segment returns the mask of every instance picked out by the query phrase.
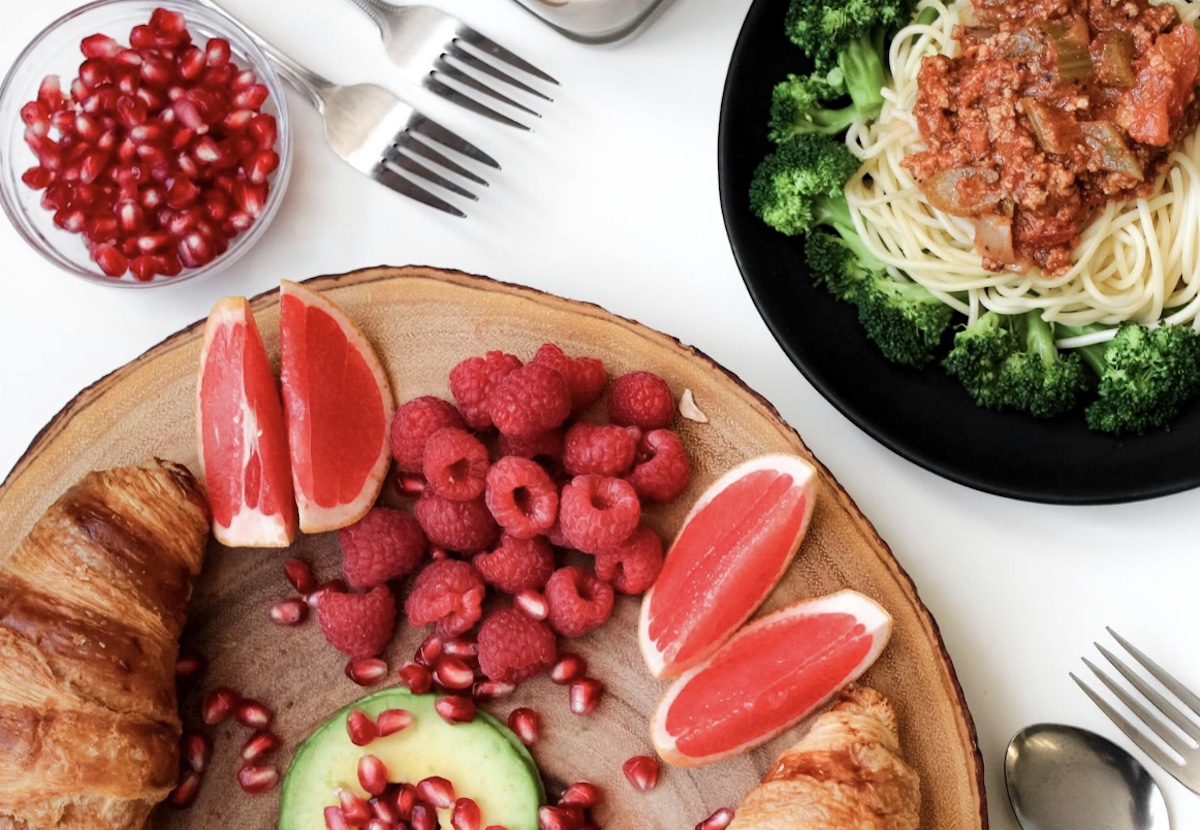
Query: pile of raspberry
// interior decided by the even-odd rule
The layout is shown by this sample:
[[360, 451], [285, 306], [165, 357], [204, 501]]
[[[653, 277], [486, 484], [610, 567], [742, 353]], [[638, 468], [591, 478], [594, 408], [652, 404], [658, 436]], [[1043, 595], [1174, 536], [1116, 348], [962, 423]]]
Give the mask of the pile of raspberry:
[[[599, 683], [582, 675], [582, 660], [559, 650], [560, 639], [586, 635], [610, 617], [616, 594], [638, 595], [653, 585], [663, 565], [663, 539], [643, 521], [643, 505], [674, 500], [691, 482], [691, 461], [673, 425], [677, 403], [668, 383], [654, 373], [634, 370], [611, 381], [601, 359], [571, 356], [547, 342], [527, 361], [499, 350], [461, 360], [449, 373], [452, 401], [430, 396], [417, 397], [398, 408], [390, 433], [398, 489], [413, 498], [411, 510], [377, 507], [356, 524], [339, 531], [345, 583], [326, 587], [315, 606], [325, 638], [352, 659], [346, 674], [375, 682], [388, 672], [370, 669], [391, 639], [401, 607], [411, 626], [434, 629], [399, 675], [416, 692], [434, 687], [472, 699], [499, 694], [550, 668], [554, 681], [571, 686], [571, 709], [582, 714], [594, 707]], [[393, 585], [415, 574], [402, 606], [396, 601]]]

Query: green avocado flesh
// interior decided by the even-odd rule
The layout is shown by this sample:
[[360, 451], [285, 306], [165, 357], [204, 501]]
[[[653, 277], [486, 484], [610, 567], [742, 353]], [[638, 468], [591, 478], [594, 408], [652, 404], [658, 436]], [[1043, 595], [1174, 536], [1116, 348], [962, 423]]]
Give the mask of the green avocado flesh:
[[[432, 775], [442, 776], [453, 783], [456, 797], [471, 797], [480, 807], [484, 826], [500, 825], [512, 830], [538, 830], [537, 810], [546, 800], [541, 778], [531, 754], [509, 728], [487, 713], [479, 710], [473, 723], [449, 725], [435, 712], [435, 695], [414, 695], [402, 687], [394, 687], [367, 696], [337, 712], [301, 744], [292, 761], [283, 786], [279, 830], [325, 830], [324, 808], [338, 803], [333, 789], [343, 786], [369, 798], [357, 782], [358, 758], [369, 753], [383, 760], [390, 781], [414, 783]], [[386, 709], [406, 709], [414, 715], [413, 726], [359, 748], [350, 741], [346, 727], [346, 716], [357, 707], [373, 718]], [[439, 811], [443, 828], [449, 826], [449, 811]]]

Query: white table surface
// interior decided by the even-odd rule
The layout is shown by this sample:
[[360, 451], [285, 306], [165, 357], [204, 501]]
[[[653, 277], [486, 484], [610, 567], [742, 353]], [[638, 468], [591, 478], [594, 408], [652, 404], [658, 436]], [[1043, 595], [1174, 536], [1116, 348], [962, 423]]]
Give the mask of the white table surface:
[[[977, 492], [934, 476], [877, 444], [845, 419], [808, 384], [772, 339], [743, 286], [726, 238], [718, 201], [715, 139], [725, 68], [750, 0], [678, 0], [642, 35], [617, 47], [584, 47], [560, 37], [509, 0], [438, 0], [440, 5], [522, 52], [561, 79], [562, 89], [530, 135], [491, 125], [410, 87], [392, 71], [370, 24], [344, 0], [227, 0], [228, 7], [304, 62], [340, 81], [371, 79], [409, 93], [426, 111], [490, 151], [504, 166], [466, 221], [451, 219], [394, 195], [344, 165], [324, 145], [319, 118], [298, 96], [290, 96], [296, 137], [295, 170], [285, 204], [260, 244], [232, 269], [200, 283], [134, 293], [87, 285], [57, 271], [28, 248], [7, 223], [0, 227], [0, 472], [8, 473], [44, 423], [83, 388], [207, 313], [216, 300], [228, 294], [253, 295], [276, 286], [281, 277], [298, 279], [378, 264], [426, 264], [461, 269], [591, 302], [674, 335], [712, 356], [773, 402], [854, 498], [907, 569], [940, 626], [975, 720], [985, 764], [991, 826], [997, 830], [1017, 828], [1005, 796], [1002, 761], [1008, 738], [1029, 722], [1058, 721], [1083, 725], [1129, 746], [1067, 677], [1110, 624], [1200, 689], [1197, 654], [1200, 491], [1135, 504], [1084, 508], [1027, 504]], [[6, 68], [39, 28], [75, 4], [71, 0], [7, 1], [0, 33], [0, 67]], [[1200, 800], [1156, 769], [1177, 828], [1200, 828]]]

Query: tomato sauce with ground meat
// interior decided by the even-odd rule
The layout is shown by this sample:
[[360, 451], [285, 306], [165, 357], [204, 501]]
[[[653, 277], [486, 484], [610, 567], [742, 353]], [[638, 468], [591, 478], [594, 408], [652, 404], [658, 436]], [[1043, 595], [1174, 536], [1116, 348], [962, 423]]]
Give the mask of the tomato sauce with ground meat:
[[1193, 26], [1181, 23], [1174, 7], [1137, 0], [973, 0], [976, 25], [957, 27], [958, 57], [926, 56], [919, 71], [915, 119], [927, 149], [910, 155], [903, 161], [933, 207], [975, 221], [975, 243], [986, 269], [1023, 271], [1035, 265], [1048, 275], [1062, 274], [1071, 267], [1071, 253], [1090, 218], [1108, 202], [1147, 194], [1165, 166], [1171, 151], [1195, 128], [1200, 116], [1196, 82], [1200, 67], [1200, 40]]

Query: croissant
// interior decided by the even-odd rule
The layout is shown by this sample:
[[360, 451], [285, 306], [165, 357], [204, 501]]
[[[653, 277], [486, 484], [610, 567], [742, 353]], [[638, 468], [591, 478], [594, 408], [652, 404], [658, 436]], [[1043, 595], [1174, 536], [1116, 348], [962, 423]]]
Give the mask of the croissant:
[[901, 757], [894, 710], [884, 696], [872, 688], [852, 685], [842, 692], [833, 707], [820, 715], [799, 742], [784, 752], [759, 785], [747, 795], [727, 830], [917, 830], [919, 823], [920, 792], [918, 775]]
[[0, 568], [0, 830], [126, 830], [145, 827], [151, 809], [168, 795], [178, 779], [180, 726], [175, 689], [174, 668], [192, 582], [200, 570], [210, 522], [207, 504], [193, 475], [181, 465], [160, 461], [152, 464], [90, 473], [54, 503]]

